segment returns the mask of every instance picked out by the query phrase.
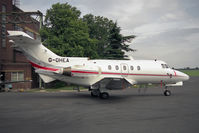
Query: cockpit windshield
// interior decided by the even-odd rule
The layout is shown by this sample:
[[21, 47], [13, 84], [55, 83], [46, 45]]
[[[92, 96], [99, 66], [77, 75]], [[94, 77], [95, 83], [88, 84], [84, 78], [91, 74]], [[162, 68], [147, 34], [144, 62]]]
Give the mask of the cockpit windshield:
[[168, 68], [170, 67], [166, 64], [161, 64], [162, 68]]
[[170, 67], [166, 64], [165, 63], [166, 68], [168, 68]]

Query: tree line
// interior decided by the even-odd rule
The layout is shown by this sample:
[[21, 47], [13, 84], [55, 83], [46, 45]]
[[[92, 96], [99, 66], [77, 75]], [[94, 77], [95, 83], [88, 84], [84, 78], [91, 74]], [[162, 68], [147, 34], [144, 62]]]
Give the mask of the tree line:
[[46, 15], [44, 22], [44, 26], [40, 30], [40, 34], [44, 45], [60, 56], [65, 56], [72, 57], [76, 56], [81, 57], [89, 57], [93, 59], [99, 59], [97, 58], [108, 59], [123, 59], [125, 56], [125, 52], [132, 51], [136, 51], [128, 46], [130, 45], [126, 44], [129, 43], [136, 37], [134, 35], [126, 36], [121, 35], [121, 29], [116, 22], [105, 17], [99, 16], [95, 16], [91, 14], [88, 14], [81, 17], [81, 12], [77, 8], [72, 6], [67, 3], [62, 4], [58, 3], [51, 6], [51, 8], [47, 10]]

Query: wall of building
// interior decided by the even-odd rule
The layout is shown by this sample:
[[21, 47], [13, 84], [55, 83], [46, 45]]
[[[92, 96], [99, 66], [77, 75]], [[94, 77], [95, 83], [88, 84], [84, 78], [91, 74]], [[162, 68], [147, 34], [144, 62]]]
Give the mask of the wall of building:
[[[17, 83], [13, 83], [12, 85], [14, 89], [21, 88], [28, 89], [26, 88], [38, 87], [38, 76], [34, 71], [28, 60], [25, 58], [21, 52], [13, 48], [7, 37], [5, 37], [6, 41], [6, 44], [4, 45], [2, 40], [4, 39], [4, 29], [2, 28], [6, 27], [6, 31], [9, 30], [20, 30], [25, 32], [31, 35], [36, 39], [36, 38], [39, 34], [38, 35], [39, 29], [39, 22], [35, 24], [1, 24], [0, 33], [0, 73], [5, 77], [1, 78], [5, 81], [20, 80], [33, 80], [33, 82]], [[6, 7], [6, 12], [23, 12], [22, 10], [15, 6], [13, 4], [12, 0], [0, 0], [0, 12], [2, 12], [3, 7]], [[0, 21], [4, 21], [3, 16], [1, 16]], [[6, 34], [7, 36], [7, 31]]]

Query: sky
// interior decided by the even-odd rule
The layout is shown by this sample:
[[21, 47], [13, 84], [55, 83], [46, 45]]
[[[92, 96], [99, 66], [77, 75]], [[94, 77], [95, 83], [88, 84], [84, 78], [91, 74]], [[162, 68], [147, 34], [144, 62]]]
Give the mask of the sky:
[[47, 9], [50, 9], [52, 5], [58, 2], [63, 3], [67, 2], [71, 5], [77, 7], [77, 9], [81, 11], [82, 16], [86, 14], [90, 13], [96, 16], [103, 16], [116, 21], [121, 28], [121, 33], [124, 35], [136, 35], [137, 37], [129, 44], [131, 48], [136, 49], [136, 52], [126, 53], [129, 55], [133, 56], [134, 59], [155, 59], [162, 60], [166, 62], [172, 67], [178, 68], [191, 67], [199, 67], [199, 0], [20, 0], [20, 8], [25, 11], [35, 11], [40, 10], [44, 15]]

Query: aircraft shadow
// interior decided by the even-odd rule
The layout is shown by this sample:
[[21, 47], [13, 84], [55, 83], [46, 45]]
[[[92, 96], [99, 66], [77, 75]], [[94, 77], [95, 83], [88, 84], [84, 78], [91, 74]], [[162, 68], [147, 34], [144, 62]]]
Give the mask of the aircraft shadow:
[[106, 103], [121, 102], [126, 102], [124, 101], [139, 99], [145, 97], [161, 97], [164, 95], [162, 94], [156, 94], [158, 93], [154, 94], [153, 93], [141, 94], [110, 94], [110, 98], [108, 99], [101, 99], [98, 97], [91, 97], [90, 93], [84, 93], [86, 92], [82, 93], [81, 92], [79, 93], [75, 93], [71, 92], [69, 93], [57, 93], [59, 94], [54, 93], [46, 95], [47, 94], [43, 95], [35, 96], [38, 98], [45, 99], [43, 98], [52, 99], [64, 99], [73, 100], [80, 101], [78, 100], [94, 101], [102, 103]]

